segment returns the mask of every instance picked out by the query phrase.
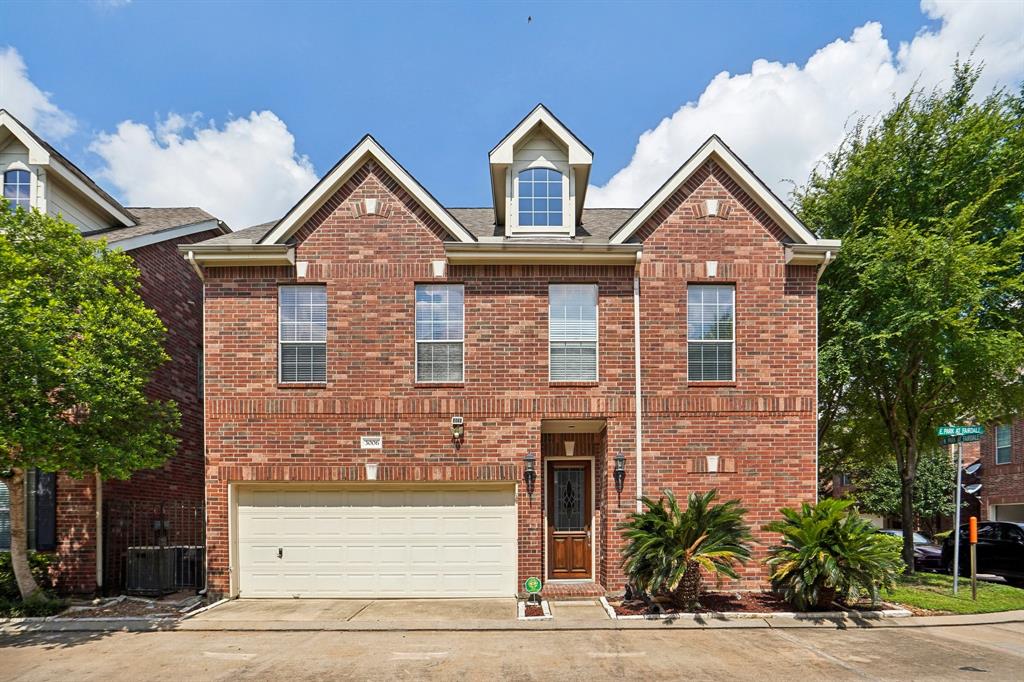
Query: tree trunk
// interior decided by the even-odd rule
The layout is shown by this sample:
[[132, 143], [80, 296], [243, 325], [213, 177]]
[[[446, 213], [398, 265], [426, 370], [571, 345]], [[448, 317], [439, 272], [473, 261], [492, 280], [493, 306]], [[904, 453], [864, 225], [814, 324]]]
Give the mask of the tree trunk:
[[902, 557], [906, 565], [906, 573], [911, 575], [915, 573], [913, 536], [915, 516], [913, 506], [913, 496], [914, 476], [901, 475], [901, 519], [903, 542]]
[[690, 610], [695, 609], [698, 605], [702, 582], [702, 578], [699, 563], [692, 561], [688, 561], [685, 573], [672, 594], [672, 601], [678, 607], [685, 610]]
[[27, 550], [26, 503], [24, 470], [17, 468], [12, 468], [10, 477], [3, 477], [3, 482], [7, 485], [10, 503], [10, 511], [11, 561], [14, 574], [22, 599], [25, 600], [40, 590], [32, 575], [28, 561]]

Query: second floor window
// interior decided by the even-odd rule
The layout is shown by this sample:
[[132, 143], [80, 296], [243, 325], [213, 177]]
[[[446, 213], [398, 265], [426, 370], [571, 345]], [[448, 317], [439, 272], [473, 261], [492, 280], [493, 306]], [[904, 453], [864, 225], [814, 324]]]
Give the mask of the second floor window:
[[279, 380], [283, 383], [323, 383], [327, 381], [326, 374], [327, 304], [326, 287], [322, 285], [289, 285], [279, 287]]
[[687, 312], [687, 339], [688, 382], [734, 381], [735, 331], [734, 309], [735, 305], [735, 288], [730, 285], [690, 285], [688, 289]]
[[563, 226], [563, 176], [559, 171], [543, 168], [532, 168], [518, 173], [518, 224], [523, 227]]
[[416, 354], [415, 365], [416, 381], [423, 383], [458, 383], [464, 381], [464, 285], [431, 285], [417, 285], [415, 292], [415, 312]]
[[996, 441], [995, 460], [996, 464], [1006, 464], [1011, 462], [1012, 448], [1012, 434], [1011, 425], [1006, 424], [996, 426]]
[[551, 381], [577, 381], [592, 382], [598, 380], [597, 357], [598, 334], [597, 319], [598, 286], [590, 284], [554, 284], [549, 287], [549, 345], [550, 365], [549, 376]]
[[9, 202], [9, 209], [14, 210], [20, 207], [27, 211], [30, 207], [31, 174], [26, 170], [9, 170], [4, 173], [3, 180], [3, 195]]

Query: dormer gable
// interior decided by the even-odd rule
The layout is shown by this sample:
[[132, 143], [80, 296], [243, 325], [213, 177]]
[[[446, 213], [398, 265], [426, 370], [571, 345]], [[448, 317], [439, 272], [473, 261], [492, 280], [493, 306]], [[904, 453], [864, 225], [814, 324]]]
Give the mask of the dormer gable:
[[580, 224], [594, 154], [542, 104], [538, 104], [489, 154], [490, 172], [496, 224], [504, 229], [504, 237], [538, 236], [575, 237], [577, 228]]

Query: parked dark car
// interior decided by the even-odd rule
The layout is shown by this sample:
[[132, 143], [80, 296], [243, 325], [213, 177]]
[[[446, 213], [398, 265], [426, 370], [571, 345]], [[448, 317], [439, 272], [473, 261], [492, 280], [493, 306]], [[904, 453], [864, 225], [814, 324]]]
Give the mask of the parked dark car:
[[[933, 543], [916, 531], [913, 535], [915, 570], [939, 571], [943, 569], [942, 554], [942, 548], [937, 544]], [[877, 532], [902, 538], [903, 534], [902, 529], [882, 529]]]
[[[977, 564], [977, 572], [996, 575], [1004, 578], [1009, 584], [1024, 588], [1024, 523], [987, 521], [978, 523]], [[970, 575], [970, 563], [969, 526], [965, 524], [960, 527], [960, 575]], [[952, 534], [945, 541], [942, 548], [942, 559], [943, 569], [952, 574], [954, 543], [954, 538]]]

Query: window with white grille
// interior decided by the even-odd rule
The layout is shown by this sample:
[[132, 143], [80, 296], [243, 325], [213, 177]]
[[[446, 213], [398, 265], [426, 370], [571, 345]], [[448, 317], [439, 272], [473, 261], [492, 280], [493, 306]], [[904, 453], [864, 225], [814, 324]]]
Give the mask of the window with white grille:
[[327, 300], [326, 287], [322, 285], [286, 285], [279, 288], [279, 380], [283, 383], [326, 383]]
[[549, 290], [549, 377], [551, 381], [583, 381], [592, 382], [598, 380], [598, 335], [597, 312], [598, 286], [591, 284], [552, 284]]
[[996, 464], [1006, 464], [1011, 462], [1012, 456], [1012, 436], [1011, 425], [1006, 424], [996, 426], [996, 443], [995, 460]]
[[464, 381], [464, 285], [448, 285], [432, 284], [416, 286], [415, 298], [416, 352], [416, 381], [422, 383], [456, 383]]
[[735, 288], [730, 285], [690, 285], [688, 289], [687, 314], [687, 332], [688, 382], [734, 381], [735, 335], [734, 309], [735, 305]]

